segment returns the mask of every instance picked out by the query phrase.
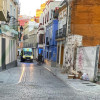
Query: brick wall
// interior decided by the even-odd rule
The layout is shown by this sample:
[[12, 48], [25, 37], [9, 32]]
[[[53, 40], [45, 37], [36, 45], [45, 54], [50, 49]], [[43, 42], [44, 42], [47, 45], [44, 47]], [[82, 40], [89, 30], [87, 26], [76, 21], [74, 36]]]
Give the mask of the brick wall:
[[99, 12], [100, 8], [100, 0], [73, 0], [71, 7], [72, 7], [71, 16], [71, 30], [72, 34], [75, 34], [84, 36], [83, 39], [83, 45], [86, 46], [92, 46], [100, 44], [100, 33], [99, 35], [100, 31], [100, 10]]

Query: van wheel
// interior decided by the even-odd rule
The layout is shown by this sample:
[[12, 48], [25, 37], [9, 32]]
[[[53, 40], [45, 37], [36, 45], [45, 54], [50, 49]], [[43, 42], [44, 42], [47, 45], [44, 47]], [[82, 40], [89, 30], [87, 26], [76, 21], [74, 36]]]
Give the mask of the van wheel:
[[32, 62], [33, 62], [33, 60], [29, 61]]
[[23, 62], [23, 59], [21, 57], [21, 62]]

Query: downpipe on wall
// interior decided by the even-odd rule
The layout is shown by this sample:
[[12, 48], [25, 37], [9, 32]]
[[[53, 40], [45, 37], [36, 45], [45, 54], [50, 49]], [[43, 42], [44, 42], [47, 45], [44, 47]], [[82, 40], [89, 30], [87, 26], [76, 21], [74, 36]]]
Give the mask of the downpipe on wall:
[[94, 80], [92, 81], [97, 82], [98, 80], [98, 76], [97, 78], [98, 74], [98, 69], [99, 57], [99, 51], [100, 45], [97, 46], [96, 54], [95, 65], [94, 76]]

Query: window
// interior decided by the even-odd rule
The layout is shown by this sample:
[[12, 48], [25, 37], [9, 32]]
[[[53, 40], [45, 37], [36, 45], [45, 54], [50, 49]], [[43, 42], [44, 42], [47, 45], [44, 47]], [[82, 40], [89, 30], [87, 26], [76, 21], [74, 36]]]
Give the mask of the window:
[[44, 16], [43, 18], [43, 26], [44, 24]]
[[10, 5], [10, 15], [12, 15], [12, 5]]
[[46, 23], [46, 14], [45, 16], [45, 25]]
[[16, 19], [16, 13], [14, 8], [14, 16]]
[[64, 16], [66, 16], [66, 10], [64, 10], [63, 13]]
[[50, 21], [52, 18], [52, 13], [51, 11], [51, 16]]
[[47, 17], [47, 23], [49, 20], [49, 11]]
[[26, 51], [24, 51], [24, 55], [30, 55], [28, 56], [32, 55], [32, 52]]
[[44, 34], [40, 34], [39, 39], [39, 44], [43, 44], [43, 40]]
[[46, 37], [46, 44], [48, 41], [48, 37]]
[[51, 58], [51, 52], [49, 52], [49, 61]]

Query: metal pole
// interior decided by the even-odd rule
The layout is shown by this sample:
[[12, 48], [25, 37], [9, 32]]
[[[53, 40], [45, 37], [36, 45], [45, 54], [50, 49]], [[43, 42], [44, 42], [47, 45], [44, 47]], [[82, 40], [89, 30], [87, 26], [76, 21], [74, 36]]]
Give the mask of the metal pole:
[[67, 13], [66, 20], [67, 32], [67, 36], [68, 34], [68, 30], [69, 18], [69, 0], [66, 0], [67, 8]]

